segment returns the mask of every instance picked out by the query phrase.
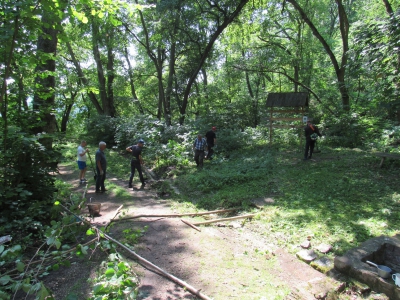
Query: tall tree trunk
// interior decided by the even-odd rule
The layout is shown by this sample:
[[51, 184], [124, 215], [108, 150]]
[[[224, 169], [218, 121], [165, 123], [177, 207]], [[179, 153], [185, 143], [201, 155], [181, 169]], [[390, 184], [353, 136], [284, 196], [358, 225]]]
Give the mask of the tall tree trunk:
[[393, 14], [393, 10], [391, 5], [388, 0], [382, 0], [385, 6], [387, 13], [391, 16]]
[[198, 74], [206, 60], [210, 54], [214, 44], [217, 39], [228, 25], [234, 21], [239, 14], [243, 8], [250, 0], [241, 0], [232, 14], [226, 16], [223, 21], [221, 25], [218, 26], [216, 31], [212, 34], [210, 39], [204, 50], [202, 55], [198, 63], [193, 70], [185, 89], [181, 107], [180, 108], [180, 116], [179, 123], [182, 125], [184, 122], [186, 114], [186, 110], [188, 102], [189, 95], [193, 84]]
[[155, 65], [157, 74], [158, 83], [159, 101], [158, 105], [157, 118], [161, 120], [163, 109], [165, 96], [164, 93], [164, 88], [162, 78], [163, 80], [162, 73], [163, 51], [160, 46], [158, 46], [157, 51], [157, 57]]
[[134, 81], [133, 70], [129, 57], [127, 48], [125, 46], [124, 51], [124, 55], [128, 65], [128, 73], [131, 92], [133, 98], [133, 102], [137, 107], [139, 111], [139, 113], [143, 115], [144, 113], [143, 107], [142, 106], [137, 96]]
[[74, 104], [66, 104], [63, 114], [61, 122], [61, 125], [60, 132], [65, 133], [66, 133], [67, 129], [67, 125], [69, 120], [69, 118], [73, 105]]
[[173, 79], [175, 75], [175, 64], [176, 46], [176, 42], [177, 41], [173, 40], [171, 46], [169, 60], [169, 69], [167, 82], [165, 99], [164, 106], [164, 118], [167, 126], [171, 126], [171, 96], [173, 88]]
[[[42, 28], [42, 33], [38, 38], [37, 48], [38, 58], [38, 64], [35, 70], [37, 75], [35, 79], [35, 84], [37, 88], [34, 95], [33, 102], [33, 109], [38, 112], [42, 123], [32, 129], [35, 134], [43, 132], [51, 134], [57, 132], [57, 127], [55, 115], [52, 111], [55, 103], [55, 79], [54, 75], [56, 65], [54, 57], [56, 56], [57, 44], [57, 30], [54, 29], [56, 20], [52, 13], [48, 11], [43, 11], [41, 22], [45, 25]], [[47, 149], [52, 149], [52, 139], [50, 136], [40, 140]]]
[[7, 107], [4, 101], [4, 97], [6, 97], [7, 85], [7, 80], [9, 76], [11, 73], [11, 67], [13, 60], [13, 55], [15, 46], [17, 39], [19, 28], [19, 6], [17, 6], [16, 9], [15, 17], [14, 21], [13, 34], [11, 42], [6, 44], [8, 52], [7, 56], [4, 59], [5, 65], [3, 68], [4, 72], [4, 76], [1, 88], [0, 97], [0, 104], [1, 114], [3, 118], [6, 118], [7, 111]]
[[100, 55], [99, 46], [98, 44], [99, 40], [99, 32], [97, 24], [93, 21], [92, 26], [92, 48], [94, 57], [96, 64], [97, 75], [99, 87], [100, 100], [103, 110], [104, 114], [107, 115], [107, 113], [105, 105], [107, 103], [106, 84], [106, 79], [105, 79], [103, 67]]
[[111, 29], [106, 36], [107, 56], [108, 60], [107, 61], [107, 104], [106, 102], [107, 110], [104, 111], [106, 111], [108, 116], [115, 117], [116, 115], [116, 111], [114, 103], [114, 98], [113, 85], [115, 77], [114, 62], [113, 45], [114, 29]]
[[68, 100], [64, 93], [63, 96], [66, 104], [65, 105], [65, 106], [62, 117], [61, 124], [60, 132], [65, 133], [66, 133], [67, 129], [67, 126], [69, 119], [70, 114], [72, 110], [73, 104], [74, 106], [76, 96], [78, 92], [77, 91], [73, 92], [71, 90], [71, 98]]
[[[107, 74], [108, 81], [112, 81], [107, 83], [100, 54], [99, 46], [100, 38], [100, 34], [96, 22], [92, 22], [92, 48], [94, 57], [96, 64], [97, 73], [99, 88], [99, 92], [104, 115], [112, 117], [115, 117], [115, 109], [113, 100], [112, 87], [112, 82], [114, 74], [112, 68], [113, 68], [113, 64], [112, 49], [111, 45], [107, 45], [107, 69], [112, 74]], [[111, 92], [111, 95], [107, 94]]]
[[[68, 40], [66, 43], [68, 51], [71, 57], [71, 59], [74, 65], [79, 77], [79, 84], [83, 86], [88, 87], [89, 83], [83, 72], [79, 62], [76, 58], [75, 54]], [[90, 100], [96, 109], [97, 113], [101, 115], [105, 113], [104, 112], [100, 104], [97, 99], [95, 94], [91, 91], [88, 94]]]
[[338, 6], [339, 22], [340, 29], [342, 42], [342, 51], [341, 64], [340, 66], [333, 52], [328, 44], [308, 17], [296, 0], [285, 0], [290, 3], [294, 6], [294, 7], [299, 13], [301, 17], [304, 21], [309, 27], [314, 35], [320, 42], [324, 48], [328, 55], [334, 68], [338, 82], [339, 93], [341, 94], [343, 110], [350, 111], [350, 100], [348, 91], [347, 87], [345, 83], [345, 76], [347, 59], [348, 55], [347, 53], [349, 49], [348, 46], [348, 38], [349, 26], [346, 13], [341, 0], [335, 0]]
[[[388, 0], [383, 0], [386, 10], [390, 18], [391, 17], [392, 17], [394, 12], [392, 7]], [[397, 51], [397, 61], [396, 72], [397, 78], [400, 71], [400, 51], [398, 48]], [[396, 113], [397, 121], [400, 122], [400, 107], [395, 107], [397, 108]], [[395, 81], [396, 90], [400, 90], [400, 83], [398, 79], [396, 83]], [[394, 27], [393, 24], [392, 26]], [[394, 29], [395, 31], [395, 28]]]
[[[155, 67], [157, 75], [158, 85], [158, 101], [157, 118], [161, 120], [163, 110], [164, 96], [165, 98], [164, 92], [164, 88], [162, 80], [163, 79], [162, 74], [162, 65], [164, 58], [164, 51], [159, 44], [157, 47], [157, 54], [155, 55], [152, 51], [150, 46], [149, 35], [142, 11], [138, 10], [145, 38], [144, 42], [139, 41], [146, 50], [149, 57], [152, 61]], [[137, 0], [134, 1], [138, 4]]]

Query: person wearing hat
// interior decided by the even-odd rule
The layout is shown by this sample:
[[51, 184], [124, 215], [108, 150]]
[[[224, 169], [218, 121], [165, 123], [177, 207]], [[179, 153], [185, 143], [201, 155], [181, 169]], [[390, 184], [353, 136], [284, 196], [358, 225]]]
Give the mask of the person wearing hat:
[[144, 163], [144, 162], [141, 155], [142, 149], [145, 143], [143, 139], [139, 139], [137, 144], [127, 147], [126, 150], [127, 151], [132, 153], [131, 166], [131, 172], [129, 180], [129, 188], [132, 188], [132, 183], [135, 171], [135, 169], [138, 171], [140, 180], [142, 184], [142, 187], [144, 187], [146, 183], [145, 182], [143, 176], [141, 167]]
[[216, 133], [215, 133], [217, 129], [214, 125], [211, 130], [207, 132], [205, 136], [207, 140], [208, 149], [208, 153], [207, 157], [204, 158], [208, 159], [212, 159], [212, 156], [214, 152], [212, 148], [215, 146], [216, 146]]
[[318, 136], [320, 137], [322, 136], [316, 126], [312, 124], [312, 119], [308, 119], [306, 127], [304, 129], [306, 140], [305, 151], [304, 156], [304, 160], [311, 159], [315, 145], [316, 140]]

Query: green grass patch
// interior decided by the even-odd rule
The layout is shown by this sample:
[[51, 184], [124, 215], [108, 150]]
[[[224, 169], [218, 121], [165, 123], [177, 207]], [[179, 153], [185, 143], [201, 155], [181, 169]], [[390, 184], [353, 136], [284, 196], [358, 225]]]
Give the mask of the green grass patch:
[[264, 232], [276, 240], [278, 245], [292, 248], [302, 242], [309, 235], [313, 236], [313, 244], [328, 243], [332, 245], [336, 255], [341, 254], [370, 238], [382, 235], [393, 236], [399, 232], [400, 222], [400, 186], [398, 182], [398, 171], [400, 164], [397, 160], [388, 163], [385, 168], [379, 169], [379, 159], [367, 152], [359, 150], [324, 148], [323, 152], [316, 154], [317, 161], [303, 161], [301, 152], [265, 148], [238, 153], [228, 159], [217, 159], [210, 162], [206, 161], [204, 169], [200, 171], [192, 167], [178, 177], [176, 183], [182, 193], [180, 201], [194, 203], [198, 209], [210, 209], [240, 206], [250, 211], [249, 202], [260, 197], [273, 197], [274, 203], [261, 211], [257, 219]]

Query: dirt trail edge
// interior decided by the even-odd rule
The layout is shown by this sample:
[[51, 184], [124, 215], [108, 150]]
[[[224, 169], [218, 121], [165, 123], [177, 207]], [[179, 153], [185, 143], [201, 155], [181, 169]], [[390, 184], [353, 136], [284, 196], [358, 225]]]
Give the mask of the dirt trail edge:
[[[240, 220], [225, 222], [226, 227], [212, 226], [199, 226], [200, 231], [189, 226], [178, 218], [154, 218], [145, 217], [113, 223], [110, 227], [109, 236], [117, 240], [124, 237], [123, 231], [141, 230], [146, 226], [146, 231], [132, 250], [139, 255], [159, 268], [187, 283], [203, 294], [215, 300], [236, 299], [313, 299], [320, 297], [338, 286], [338, 282], [318, 272], [276, 246], [276, 241], [269, 240], [266, 235], [257, 231], [255, 222]], [[120, 214], [125, 218], [136, 215], [177, 214], [171, 207], [172, 202], [167, 199], [160, 199], [151, 188], [151, 181], [144, 189], [140, 189], [140, 183], [135, 184], [133, 190], [128, 188], [128, 182], [108, 175], [109, 186], [117, 186], [104, 194], [95, 194], [93, 180], [89, 180], [86, 198], [92, 197], [97, 202], [101, 203], [101, 215], [92, 221], [97, 226], [106, 226], [114, 216], [117, 209], [123, 204]], [[79, 300], [89, 296], [91, 283], [86, 280], [96, 276], [96, 265], [88, 260], [74, 264], [69, 268], [48, 277], [46, 283], [56, 295], [56, 299], [74, 299], [66, 297], [73, 293]], [[135, 262], [135, 258], [126, 251], [122, 251], [127, 258], [133, 259], [132, 265], [140, 277], [139, 300], [199, 299], [180, 285]], [[75, 168], [60, 166], [60, 178], [73, 185], [74, 192], [83, 192], [84, 188], [79, 182]], [[133, 197], [130, 201], [122, 201], [118, 199], [118, 190], [125, 187]], [[105, 257], [97, 254], [90, 259], [98, 262]], [[192, 224], [190, 216], [182, 218]], [[275, 255], [265, 255], [266, 251], [276, 253]], [[87, 178], [92, 178], [90, 171]]]

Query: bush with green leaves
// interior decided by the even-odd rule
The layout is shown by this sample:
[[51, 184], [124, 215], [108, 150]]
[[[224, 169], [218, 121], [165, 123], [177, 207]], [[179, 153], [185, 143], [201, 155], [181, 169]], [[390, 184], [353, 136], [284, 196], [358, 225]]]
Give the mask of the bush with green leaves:
[[0, 218], [0, 233], [4, 235], [13, 234], [13, 238], [17, 240], [21, 238], [29, 235], [29, 233], [40, 234], [42, 227], [49, 222], [52, 208], [53, 196], [55, 190], [54, 183], [55, 162], [59, 156], [58, 152], [54, 150], [47, 150], [39, 141], [44, 136], [33, 136], [23, 132], [20, 128], [13, 126], [9, 126], [6, 139], [4, 136], [0, 137], [0, 158], [2, 171], [0, 175], [0, 183], [2, 188], [0, 192], [0, 196], [2, 200], [0, 203], [0, 210], [2, 214]]
[[133, 271], [131, 267], [122, 257], [122, 256], [116, 253], [111, 253], [108, 258], [108, 261], [104, 261], [101, 266], [99, 274], [94, 281], [93, 295], [89, 298], [90, 300], [115, 299], [121, 299], [133, 300], [137, 298], [139, 282], [138, 281], [138, 277]]
[[327, 145], [346, 147], [357, 147], [362, 145], [362, 138], [365, 128], [359, 121], [359, 116], [356, 114], [348, 114], [344, 113], [340, 117], [329, 115], [327, 115], [321, 122], [319, 127], [322, 134], [326, 137], [325, 141]]
[[383, 130], [379, 140], [377, 140], [376, 147], [380, 150], [386, 152], [396, 153], [400, 153], [400, 126], [393, 126], [391, 127]]
[[[200, 172], [193, 172], [179, 177], [176, 182], [180, 190], [187, 195], [192, 195], [190, 201], [203, 208], [210, 209], [214, 209], [218, 207], [237, 207], [243, 205], [247, 200], [258, 197], [266, 192], [271, 192], [272, 187], [267, 184], [272, 176], [274, 169], [274, 158], [267, 148], [258, 147], [250, 155], [244, 150], [231, 153], [229, 159], [218, 159], [206, 167]], [[258, 154], [254, 155], [255, 151]]]
[[102, 115], [96, 115], [87, 120], [86, 126], [87, 128], [87, 137], [86, 139], [88, 143], [98, 145], [99, 142], [102, 141], [106, 142], [108, 146], [112, 146], [116, 145], [115, 138], [116, 131], [121, 121], [121, 118], [113, 118], [108, 116]]

